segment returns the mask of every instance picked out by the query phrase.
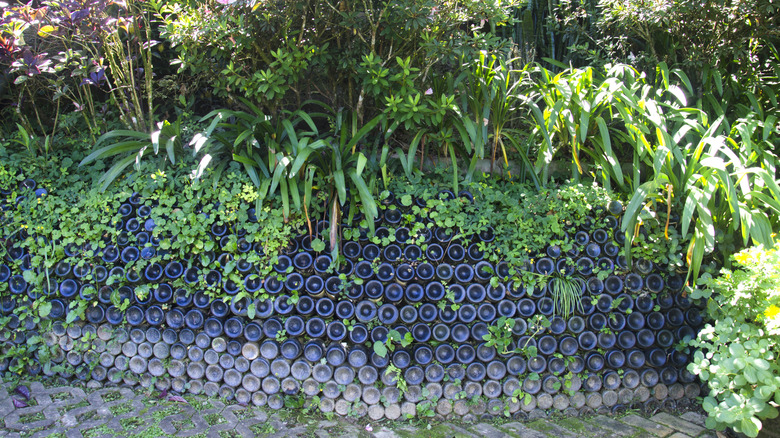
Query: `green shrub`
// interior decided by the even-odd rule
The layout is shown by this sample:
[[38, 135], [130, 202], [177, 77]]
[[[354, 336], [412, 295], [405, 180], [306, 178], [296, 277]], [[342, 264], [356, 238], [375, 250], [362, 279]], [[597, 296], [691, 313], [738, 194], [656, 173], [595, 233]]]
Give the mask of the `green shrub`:
[[[437, 74], [457, 67], [462, 57], [469, 59], [480, 49], [506, 48], [508, 41], [495, 36], [491, 30], [509, 21], [508, 10], [518, 1], [486, 2], [472, 0], [453, 2], [407, 0], [391, 1], [344, 0], [339, 2], [302, 0], [282, 2], [251, 1], [171, 3], [163, 12], [163, 35], [177, 50], [180, 70], [204, 79], [214, 94], [229, 101], [241, 96], [259, 105], [265, 112], [275, 115], [277, 110], [313, 98], [326, 101], [329, 105], [354, 109], [362, 116], [364, 108], [382, 109], [385, 105], [415, 105], [408, 98], [420, 97]], [[398, 114], [402, 124], [406, 116]]]
[[681, 67], [705, 90], [704, 84], [698, 80], [707, 73], [707, 67], [727, 69], [742, 81], [754, 81], [763, 67], [763, 62], [770, 53], [771, 41], [777, 41], [780, 22], [778, 6], [770, 0], [739, 1], [735, 0], [709, 0], [690, 2], [677, 0], [652, 4], [633, 0], [628, 1], [600, 0], [600, 12], [595, 19], [598, 30], [598, 43], [593, 45], [610, 59], [632, 59], [637, 66], [648, 69], [662, 61]]
[[[7, 199], [11, 209], [3, 213], [0, 233], [13, 237], [8, 243], [24, 246], [30, 253], [36, 266], [47, 268], [28, 274], [30, 283], [43, 284], [47, 271], [63, 260], [73, 265], [87, 263], [90, 257], [109, 244], [115, 244], [121, 232], [116, 226], [122, 218], [116, 210], [134, 191], [141, 194], [156, 224], [151, 237], [161, 239], [160, 248], [167, 252], [129, 265], [125, 269], [141, 270], [151, 263], [164, 263], [172, 259], [188, 260], [192, 255], [218, 250], [209, 232], [213, 224], [227, 225], [231, 229], [245, 229], [250, 243], [263, 241], [264, 254], [253, 255], [251, 262], [263, 265], [258, 274], [268, 274], [274, 258], [290, 238], [297, 234], [308, 234], [307, 219], [316, 224], [317, 220], [332, 219], [332, 205], [326, 201], [334, 194], [318, 193], [324, 190], [337, 191], [335, 186], [319, 187], [309, 194], [314, 201], [308, 212], [293, 208], [286, 216], [283, 211], [284, 200], [278, 192], [270, 193], [260, 209], [254, 211], [258, 222], [250, 221], [250, 209], [256, 207], [261, 191], [237, 163], [229, 164], [219, 177], [219, 184], [213, 185], [214, 176], [207, 171], [200, 180], [193, 180], [189, 174], [196, 160], [185, 155], [161, 171], [152, 160], [141, 162], [139, 171], [130, 178], [121, 177], [103, 192], [92, 186], [108, 165], [97, 159], [94, 172], [79, 174], [77, 162], [55, 154], [52, 161], [39, 163], [40, 167], [7, 159], [0, 149], [0, 188], [14, 188], [24, 177], [31, 177], [48, 190], [49, 195], [37, 199], [28, 195], [28, 201], [15, 205], [12, 201], [23, 192], [15, 188]], [[494, 228], [495, 242], [481, 245], [487, 259], [494, 263], [505, 261], [513, 268], [511, 276], [528, 281], [544, 280], [528, 277], [521, 269], [528, 259], [552, 243], [567, 249], [573, 244], [564, 237], [565, 228], [579, 224], [596, 208], [607, 204], [614, 197], [596, 185], [567, 184], [538, 191], [534, 187], [490, 178], [466, 186], [474, 198], [473, 204], [460, 197], [455, 202], [439, 199], [439, 192], [447, 186], [439, 175], [432, 176], [412, 185], [404, 178], [389, 177], [389, 188], [409, 210], [400, 226], [408, 227], [413, 238], [419, 237], [423, 227], [438, 226], [453, 229], [456, 240]], [[64, 247], [70, 244], [92, 246], [92, 253], [69, 257], [64, 254]], [[178, 279], [173, 288], [205, 289], [216, 298], [226, 296], [221, 289], [186, 284]], [[358, 239], [358, 227], [342, 229], [344, 239]], [[662, 240], [656, 245], [663, 254], [675, 249]], [[382, 193], [372, 205], [378, 209], [391, 209], [380, 201], [387, 193]], [[221, 250], [239, 256], [234, 243]], [[356, 163], [341, 163], [345, 173], [351, 172]], [[427, 200], [423, 206], [415, 205], [413, 195]], [[359, 187], [351, 187], [353, 203], [358, 197]], [[432, 219], [428, 224], [416, 220], [418, 216]], [[330, 228], [319, 237], [328, 242]], [[359, 226], [370, 228], [365, 216]], [[0, 257], [8, 249], [0, 246]], [[216, 267], [219, 262], [212, 260], [210, 266]], [[603, 226], [600, 219], [593, 226]], [[0, 286], [0, 295], [7, 285]]]
[[780, 252], [775, 248], [768, 249], [758, 246], [741, 251], [733, 257], [738, 267], [733, 271], [724, 269], [716, 279], [705, 274], [701, 279], [707, 289], [694, 291], [691, 298], [708, 298], [708, 311], [713, 321], [704, 327], [691, 345], [698, 348], [688, 369], [709, 384], [710, 394], [703, 399], [703, 407], [708, 413], [707, 426], [719, 430], [731, 427], [736, 431], [752, 437], [757, 436], [762, 426], [761, 420], [779, 416], [776, 403], [780, 403], [780, 365], [777, 360], [780, 349]]

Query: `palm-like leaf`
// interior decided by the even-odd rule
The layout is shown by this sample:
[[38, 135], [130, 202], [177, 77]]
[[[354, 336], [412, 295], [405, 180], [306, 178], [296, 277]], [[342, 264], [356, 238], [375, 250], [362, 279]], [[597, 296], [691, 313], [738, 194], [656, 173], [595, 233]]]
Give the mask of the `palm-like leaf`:
[[[171, 125], [167, 120], [157, 124], [156, 129], [150, 133], [130, 130], [115, 130], [102, 135], [97, 141], [95, 145], [96, 150], [89, 154], [80, 162], [79, 166], [83, 166], [99, 160], [114, 158], [119, 159], [99, 178], [100, 190], [103, 191], [117, 178], [122, 175], [131, 164], [135, 164], [136, 171], [140, 170], [140, 164], [145, 153], [151, 148], [154, 154], [157, 155], [161, 144], [166, 152], [167, 159], [175, 165], [176, 155], [180, 153], [182, 148], [179, 122]], [[105, 143], [111, 143], [104, 146]]]

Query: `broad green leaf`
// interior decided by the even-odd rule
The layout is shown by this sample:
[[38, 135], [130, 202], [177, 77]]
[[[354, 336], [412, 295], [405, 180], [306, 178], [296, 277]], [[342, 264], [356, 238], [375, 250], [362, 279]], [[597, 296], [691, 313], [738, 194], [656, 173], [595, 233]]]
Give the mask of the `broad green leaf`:
[[285, 219], [289, 218], [290, 212], [289, 200], [287, 178], [282, 178], [279, 183], [280, 190], [283, 207], [283, 214]]
[[665, 89], [669, 89], [669, 69], [666, 63], [662, 61], [657, 65], [656, 70], [656, 76], [661, 79], [660, 85]]
[[763, 124], [763, 128], [762, 137], [763, 141], [768, 141], [773, 132], [776, 128], [777, 118], [773, 115], [769, 115], [766, 119]]
[[770, 223], [764, 212], [757, 210], [753, 210], [752, 212], [754, 227], [751, 228], [751, 236], [755, 243], [764, 245], [766, 247], [771, 247], [774, 243], [772, 237], [772, 228]]
[[295, 205], [296, 210], [300, 210], [301, 208], [300, 192], [298, 186], [298, 178], [289, 178], [285, 181], [287, 181], [290, 195], [293, 201], [294, 207]]
[[287, 119], [283, 119], [282, 124], [292, 147], [292, 151], [298, 151], [298, 140], [296, 131], [291, 122]]
[[714, 80], [719, 96], [723, 96], [723, 88], [722, 79], [721, 75], [719, 71], [714, 69], [710, 71], [712, 75], [712, 79]]
[[358, 191], [364, 211], [370, 223], [378, 214], [376, 207], [376, 204], [367, 187], [364, 180], [351, 169], [348, 174]]
[[171, 162], [171, 164], [175, 164], [175, 148], [176, 140], [174, 136], [166, 141], [166, 150], [169, 158]]
[[583, 101], [583, 106], [580, 110], [579, 130], [579, 134], [577, 140], [580, 144], [584, 143], [588, 133], [591, 114], [590, 110], [586, 110], [584, 106], [588, 103]]
[[306, 164], [308, 157], [314, 152], [324, 147], [325, 143], [321, 140], [318, 140], [304, 147], [295, 158], [289, 172], [290, 179], [291, 178], [295, 177], [302, 166]]
[[352, 138], [346, 146], [347, 149], [350, 149], [357, 144], [357, 142], [363, 139], [379, 122], [382, 118], [382, 115], [379, 115], [364, 124], [361, 128]]
[[770, 197], [763, 193], [754, 191], [749, 194], [750, 198], [757, 200], [769, 207], [773, 210], [774, 215], [780, 216], [780, 203], [775, 199]]
[[694, 192], [698, 192], [700, 190], [696, 187], [692, 187], [688, 197], [686, 197], [683, 210], [682, 221], [682, 234], [683, 236], [687, 235], [689, 227], [691, 224], [693, 219], [693, 215], [696, 209], [697, 202], [697, 198], [701, 197], [694, 196]]
[[404, 163], [404, 168], [407, 178], [412, 179], [414, 170], [414, 163], [416, 156], [416, 151], [419, 144], [423, 137], [428, 131], [423, 130], [419, 130], [413, 138], [409, 145], [408, 152], [406, 159], [401, 163]]
[[686, 73], [680, 69], [675, 69], [671, 72], [679, 77], [683, 84], [686, 88], [686, 90], [689, 95], [693, 95], [694, 93], [693, 87]]
[[750, 417], [748, 418], [742, 418], [739, 424], [740, 432], [744, 434], [749, 437], [757, 437], [760, 430], [762, 426], [761, 421], [754, 417]]
[[325, 242], [321, 239], [317, 238], [317, 239], [312, 240], [311, 245], [312, 250], [316, 252], [322, 252], [325, 248], [326, 247]]
[[238, 147], [241, 144], [246, 140], [251, 138], [252, 139], [253, 139], [253, 135], [254, 133], [252, 129], [246, 129], [242, 131], [241, 131], [234, 141], [233, 144], [234, 147]]
[[269, 192], [271, 194], [275, 193], [276, 187], [280, 184], [283, 179], [286, 179], [286, 164], [290, 161], [285, 157], [280, 154], [281, 158], [277, 163], [272, 177]]

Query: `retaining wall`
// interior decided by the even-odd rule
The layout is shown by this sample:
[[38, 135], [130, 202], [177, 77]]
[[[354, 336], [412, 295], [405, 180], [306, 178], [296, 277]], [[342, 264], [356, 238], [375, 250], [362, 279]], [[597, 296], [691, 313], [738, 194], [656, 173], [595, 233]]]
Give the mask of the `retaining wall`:
[[[248, 243], [239, 230], [235, 254], [217, 251], [204, 258], [218, 260], [222, 269], [201, 268], [202, 257], [149, 264], [142, 272], [124, 271], [125, 264], [161, 251], [152, 235], [155, 224], [141, 198], [135, 195], [120, 207], [125, 238], [109, 243], [85, 264], [57, 263], [47, 285], [26, 285], [23, 270], [34, 269], [29, 255], [11, 245], [0, 278], [10, 286], [2, 298], [2, 312], [11, 319], [0, 335], [0, 347], [5, 353], [39, 334], [51, 349], [51, 362], [39, 350], [28, 372], [84, 381], [89, 386], [138, 385], [184, 393], [201, 393], [277, 409], [301, 394], [323, 411], [392, 419], [405, 415], [500, 415], [552, 409], [570, 413], [617, 410], [642, 404], [692, 400], [700, 394], [701, 385], [685, 368], [689, 357], [674, 347], [687, 337], [695, 336], [702, 323], [700, 308], [681, 293], [683, 279], [642, 258], [628, 266], [621, 250], [620, 217], [598, 210], [579, 227], [568, 228], [566, 238], [576, 242], [569, 252], [552, 245], [544, 254], [535, 254], [522, 269], [546, 276], [557, 275], [575, 279], [581, 290], [581, 305], [564, 320], [548, 285], [529, 290], [511, 280], [509, 264], [485, 261], [479, 243], [493, 240], [492, 230], [452, 240], [452, 230], [432, 227], [410, 238], [408, 228], [399, 225], [402, 207], [386, 212], [377, 222], [377, 236], [395, 235], [395, 242], [381, 247], [364, 237], [344, 244], [339, 272], [329, 272], [330, 256], [312, 250], [308, 235], [294, 238], [269, 275], [261, 279], [245, 255], [262, 248]], [[487, 346], [483, 337], [501, 316], [515, 319], [509, 353]], [[52, 306], [44, 332], [29, 318], [19, 318], [13, 310], [45, 294]], [[229, 296], [242, 290], [230, 277], [236, 271], [244, 281], [243, 289], [255, 297], [267, 292], [269, 299], [212, 300], [198, 285], [221, 287]], [[388, 330], [411, 334], [414, 341], [381, 357], [373, 350], [373, 342], [387, 339]], [[81, 319], [66, 325], [69, 303], [78, 296], [91, 302]], [[211, 230], [218, 249], [232, 231], [216, 225]], [[7, 371], [18, 359], [0, 361], [0, 370]], [[68, 246], [65, 255], [76, 255], [85, 248]], [[175, 289], [170, 285], [183, 279], [189, 287]], [[539, 314], [550, 322], [549, 327], [537, 325]], [[391, 363], [400, 370], [400, 376], [386, 371]], [[422, 238], [421, 245], [409, 243], [411, 238]]]

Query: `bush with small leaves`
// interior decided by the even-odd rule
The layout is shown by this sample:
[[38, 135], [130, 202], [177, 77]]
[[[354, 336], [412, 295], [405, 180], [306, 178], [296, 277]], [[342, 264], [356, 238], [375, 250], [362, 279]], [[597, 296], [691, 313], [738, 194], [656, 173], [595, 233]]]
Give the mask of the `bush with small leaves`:
[[703, 328], [691, 345], [699, 349], [688, 369], [708, 383], [711, 392], [703, 401], [703, 407], [708, 413], [707, 426], [719, 430], [731, 427], [736, 431], [751, 437], [757, 436], [762, 427], [762, 420], [778, 417], [776, 403], [780, 403], [780, 365], [776, 362], [780, 348], [780, 254], [776, 248], [768, 249], [759, 246], [744, 250], [733, 256], [738, 268], [733, 271], [724, 269], [716, 279], [705, 274], [702, 279], [705, 289], [692, 291], [691, 298], [708, 298], [708, 311], [713, 321]]

